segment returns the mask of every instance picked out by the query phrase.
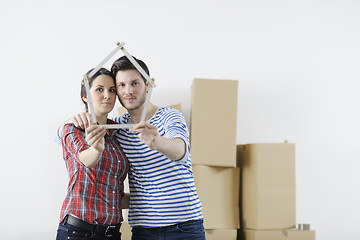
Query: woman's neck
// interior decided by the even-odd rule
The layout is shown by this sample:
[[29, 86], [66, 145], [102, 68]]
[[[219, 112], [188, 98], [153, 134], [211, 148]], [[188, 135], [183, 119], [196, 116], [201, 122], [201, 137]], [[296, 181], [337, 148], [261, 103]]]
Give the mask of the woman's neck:
[[106, 115], [102, 115], [98, 116], [97, 114], [96, 119], [97, 121], [100, 125], [107, 124], [107, 113]]

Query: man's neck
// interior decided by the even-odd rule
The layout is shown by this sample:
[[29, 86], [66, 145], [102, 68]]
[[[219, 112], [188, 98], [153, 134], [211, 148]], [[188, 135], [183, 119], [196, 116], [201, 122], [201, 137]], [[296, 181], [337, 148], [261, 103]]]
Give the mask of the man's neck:
[[[132, 123], [139, 123], [141, 118], [142, 112], [144, 108], [144, 106], [141, 107], [141, 108], [133, 110], [128, 110], [129, 113], [131, 117]], [[155, 113], [158, 107], [154, 105], [150, 102], [149, 102], [145, 119], [145, 121], [148, 121]]]

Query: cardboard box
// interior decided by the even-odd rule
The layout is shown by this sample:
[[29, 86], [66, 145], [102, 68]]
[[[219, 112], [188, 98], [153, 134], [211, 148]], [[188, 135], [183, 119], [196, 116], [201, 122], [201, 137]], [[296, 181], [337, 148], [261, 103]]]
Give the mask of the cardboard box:
[[131, 232], [131, 228], [128, 222], [127, 221], [123, 221], [120, 229], [121, 235], [121, 239], [124, 240], [131, 240], [132, 233]]
[[194, 178], [198, 194], [202, 204], [204, 219], [204, 225], [205, 229], [236, 229], [240, 228], [239, 203], [240, 175], [240, 168], [233, 168], [215, 167], [200, 165], [193, 165]]
[[242, 179], [241, 187], [242, 191], [241, 197], [242, 227], [249, 229], [256, 229], [260, 230], [273, 229], [283, 229], [294, 228], [296, 223], [295, 172], [295, 144], [289, 143], [265, 143], [263, 144], [256, 144], [238, 145], [238, 158], [242, 171], [241, 175]]
[[190, 122], [190, 137], [192, 161], [193, 164], [214, 166], [231, 167], [236, 167], [236, 129], [237, 107], [238, 81], [232, 80], [220, 80], [194, 79], [192, 86], [191, 119]]
[[237, 229], [206, 229], [205, 232], [206, 240], [237, 240]]
[[286, 229], [282, 230], [244, 230], [240, 239], [241, 240], [315, 240], [315, 231], [310, 230], [308, 231], [301, 230], [295, 229]]

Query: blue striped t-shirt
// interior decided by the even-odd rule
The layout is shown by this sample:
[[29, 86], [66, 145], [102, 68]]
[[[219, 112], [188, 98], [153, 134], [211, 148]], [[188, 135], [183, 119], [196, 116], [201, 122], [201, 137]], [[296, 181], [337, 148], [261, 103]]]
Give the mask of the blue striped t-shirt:
[[[161, 227], [191, 220], [198, 220], [203, 219], [201, 203], [198, 197], [195, 186], [191, 164], [191, 158], [189, 142], [189, 134], [184, 117], [180, 111], [169, 107], [160, 107], [148, 122], [157, 127], [160, 135], [169, 138], [180, 138], [184, 140], [187, 148], [187, 152], [182, 160], [174, 161], [169, 159], [159, 152], [151, 149], [139, 140], [138, 133], [130, 133], [128, 130], [120, 129], [116, 136], [130, 163], [129, 176], [129, 184], [131, 196], [128, 220], [131, 227], [137, 226], [150, 227]], [[126, 124], [131, 123], [130, 115], [127, 113], [122, 116], [114, 119], [117, 122]]]

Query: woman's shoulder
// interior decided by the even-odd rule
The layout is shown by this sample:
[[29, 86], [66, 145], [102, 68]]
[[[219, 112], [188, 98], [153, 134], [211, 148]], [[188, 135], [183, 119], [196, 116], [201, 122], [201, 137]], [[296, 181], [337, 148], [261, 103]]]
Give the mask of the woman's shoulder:
[[70, 132], [75, 131], [85, 131], [83, 130], [82, 129], [77, 127], [72, 123], [66, 123], [63, 128], [64, 133], [66, 131]]
[[116, 118], [113, 119], [115, 120], [107, 119], [107, 124], [118, 124], [120, 123], [116, 121]]
[[85, 133], [85, 130], [79, 127], [76, 127], [75, 124], [71, 123], [68, 123], [64, 125], [63, 130], [63, 134], [65, 137], [65, 133], [70, 133], [74, 132], [79, 133]]
[[68, 123], [64, 125], [63, 130], [63, 138], [65, 138], [71, 134], [74, 135], [83, 135], [85, 134], [85, 130], [82, 129], [77, 127], [72, 123]]

